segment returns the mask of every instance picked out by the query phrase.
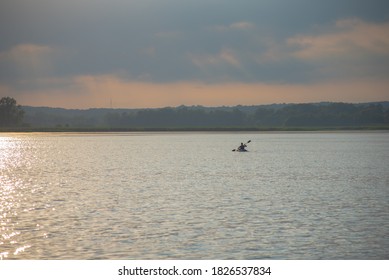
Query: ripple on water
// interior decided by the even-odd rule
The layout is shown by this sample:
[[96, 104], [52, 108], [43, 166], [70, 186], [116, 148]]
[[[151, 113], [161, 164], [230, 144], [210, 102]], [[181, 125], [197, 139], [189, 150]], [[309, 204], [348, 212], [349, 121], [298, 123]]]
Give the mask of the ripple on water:
[[[248, 134], [231, 133], [219, 134], [129, 134], [17, 134], [0, 138], [0, 259], [387, 259], [389, 226], [388, 199], [389, 166], [387, 133], [336, 133], [274, 134], [270, 133]], [[231, 153], [231, 148], [241, 142], [243, 137], [252, 140], [249, 153]]]

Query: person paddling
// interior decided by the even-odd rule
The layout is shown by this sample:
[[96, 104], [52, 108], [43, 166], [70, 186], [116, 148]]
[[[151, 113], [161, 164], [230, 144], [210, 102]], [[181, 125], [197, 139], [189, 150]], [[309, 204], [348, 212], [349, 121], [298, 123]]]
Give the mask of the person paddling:
[[245, 144], [241, 143], [241, 144], [238, 148], [239, 152], [240, 151], [246, 150], [244, 149], [248, 146]]
[[247, 151], [245, 148], [248, 146], [246, 145], [252, 141], [250, 139], [248, 142], [244, 144], [243, 143], [239, 144], [241, 145], [236, 149], [231, 150], [234, 152], [237, 151]]

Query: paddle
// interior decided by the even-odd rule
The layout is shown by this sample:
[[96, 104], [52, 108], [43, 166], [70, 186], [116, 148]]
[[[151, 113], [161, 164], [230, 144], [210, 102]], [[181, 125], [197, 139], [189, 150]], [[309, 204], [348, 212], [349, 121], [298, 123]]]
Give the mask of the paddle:
[[[243, 145], [246, 146], [247, 144], [251, 142], [251, 140], [248, 141], [248, 142]], [[239, 150], [239, 147], [238, 149], [234, 149], [232, 150], [233, 152]]]

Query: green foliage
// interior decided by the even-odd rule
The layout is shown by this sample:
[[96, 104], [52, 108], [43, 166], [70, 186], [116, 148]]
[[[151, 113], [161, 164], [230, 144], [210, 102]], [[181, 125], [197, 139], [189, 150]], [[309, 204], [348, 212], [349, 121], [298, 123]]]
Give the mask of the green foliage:
[[24, 115], [24, 111], [22, 110], [21, 106], [17, 104], [16, 100], [10, 97], [4, 97], [0, 99], [0, 127], [11, 127], [20, 126], [22, 123]]

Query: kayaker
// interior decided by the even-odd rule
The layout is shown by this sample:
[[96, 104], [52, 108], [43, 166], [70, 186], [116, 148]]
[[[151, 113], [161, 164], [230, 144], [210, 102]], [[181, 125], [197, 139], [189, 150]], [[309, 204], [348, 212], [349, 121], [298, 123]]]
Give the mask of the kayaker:
[[244, 144], [242, 142], [238, 149], [239, 150], [245, 150], [245, 147], [248, 147]]

